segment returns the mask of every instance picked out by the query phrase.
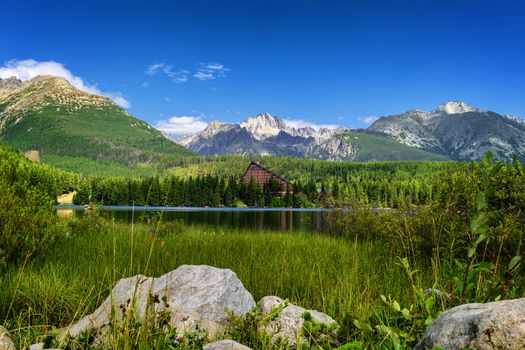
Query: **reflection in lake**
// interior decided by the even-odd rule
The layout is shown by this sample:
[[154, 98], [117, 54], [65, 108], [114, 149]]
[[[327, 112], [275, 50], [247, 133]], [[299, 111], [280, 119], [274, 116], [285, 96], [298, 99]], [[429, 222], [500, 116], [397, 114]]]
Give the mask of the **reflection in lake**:
[[[208, 225], [216, 227], [224, 227], [241, 229], [260, 230], [297, 231], [312, 231], [320, 228], [326, 211], [322, 209], [290, 209], [282, 208], [260, 209], [250, 208], [246, 209], [240, 208], [171, 208], [167, 207], [153, 208], [149, 207], [145, 208], [115, 207], [105, 207], [104, 211], [120, 222], [135, 223], [143, 221], [160, 214], [163, 221], [170, 221], [181, 220], [188, 225]], [[63, 207], [57, 206], [57, 215], [62, 216], [64, 211], [71, 215], [78, 217], [86, 214], [83, 208], [71, 206]]]

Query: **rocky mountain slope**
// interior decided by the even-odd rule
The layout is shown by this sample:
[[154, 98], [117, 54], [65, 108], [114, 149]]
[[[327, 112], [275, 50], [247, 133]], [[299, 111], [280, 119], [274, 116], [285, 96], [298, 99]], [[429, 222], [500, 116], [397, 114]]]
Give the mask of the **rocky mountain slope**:
[[59, 157], [79, 157], [95, 160], [112, 160], [127, 164], [147, 163], [154, 154], [191, 154], [193, 153], [168, 139], [157, 130], [145, 122], [135, 118], [114, 104], [110, 99], [80, 91], [68, 83], [65, 79], [51, 76], [39, 76], [23, 82], [14, 78], [0, 80], [0, 140], [22, 151], [37, 150], [45, 161]]
[[330, 128], [292, 127], [283, 120], [267, 113], [263, 113], [247, 119], [239, 124], [222, 124], [217, 121], [210, 123], [206, 129], [200, 132], [182, 137], [177, 141], [182, 145], [189, 148], [202, 155], [230, 154], [249, 155], [273, 155], [302, 157], [331, 160], [379, 160], [398, 159], [398, 155], [401, 154], [401, 159], [443, 159], [444, 157], [412, 148], [382, 136], [368, 136], [368, 140], [374, 137], [377, 145], [384, 141], [390, 146], [394, 145], [404, 151], [395, 156], [391, 156], [390, 147], [380, 147], [375, 149], [368, 149], [370, 143], [357, 142], [359, 136], [349, 137], [351, 130], [342, 128], [334, 129]]
[[510, 160], [515, 155], [521, 158], [525, 158], [525, 122], [520, 118], [513, 116], [506, 116], [472, 107], [463, 102], [447, 102], [430, 112], [414, 109], [402, 114], [383, 117], [372, 124], [366, 131], [388, 136], [406, 145], [420, 149], [437, 152], [458, 160], [476, 160], [483, 156], [486, 152], [490, 151], [499, 159]]

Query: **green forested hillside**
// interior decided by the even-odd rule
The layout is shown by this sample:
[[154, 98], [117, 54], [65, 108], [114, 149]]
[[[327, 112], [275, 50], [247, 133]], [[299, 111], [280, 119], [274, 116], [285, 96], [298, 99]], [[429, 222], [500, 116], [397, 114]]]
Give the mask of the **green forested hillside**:
[[355, 161], [387, 161], [404, 160], [409, 159], [418, 161], [439, 160], [448, 160], [446, 156], [405, 145], [393, 139], [388, 138], [383, 135], [361, 132], [346, 131], [340, 136], [346, 141], [355, 146], [358, 150]]
[[32, 150], [38, 151], [42, 159], [53, 164], [60, 157], [67, 157], [67, 169], [80, 171], [84, 170], [79, 165], [85, 164], [87, 160], [106, 162], [115, 162], [126, 167], [140, 165], [147, 167], [156, 162], [162, 154], [176, 157], [194, 154], [166, 138], [157, 130], [141, 120], [135, 118], [106, 98], [86, 93], [76, 89], [63, 79], [49, 76], [40, 77], [0, 90], [0, 140], [21, 151]]

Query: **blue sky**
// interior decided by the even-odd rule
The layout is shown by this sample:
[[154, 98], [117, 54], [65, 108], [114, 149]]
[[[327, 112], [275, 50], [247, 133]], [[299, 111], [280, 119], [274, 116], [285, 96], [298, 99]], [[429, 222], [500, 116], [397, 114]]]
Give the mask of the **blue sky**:
[[3, 0], [0, 24], [0, 76], [13, 72], [24, 78], [40, 72], [59, 72], [86, 90], [110, 96], [128, 109], [130, 113], [153, 124], [172, 126], [172, 131], [178, 132], [196, 130], [215, 118], [225, 122], [236, 122], [264, 111], [288, 119], [320, 124], [365, 127], [373, 117], [398, 113], [414, 108], [430, 110], [448, 100], [462, 100], [476, 107], [525, 117], [525, 2], [517, 0], [433, 1], [429, 0], [409, 1], [254, 0], [246, 1], [35, 1]]

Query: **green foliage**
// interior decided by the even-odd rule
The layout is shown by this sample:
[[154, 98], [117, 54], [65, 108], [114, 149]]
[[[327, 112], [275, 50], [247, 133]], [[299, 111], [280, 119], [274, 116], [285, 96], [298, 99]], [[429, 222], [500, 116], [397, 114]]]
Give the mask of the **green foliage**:
[[40, 192], [36, 190], [24, 188], [8, 186], [4, 180], [0, 178], [0, 270], [10, 263], [22, 262], [32, 257], [37, 251], [42, 249], [51, 244], [59, 229], [55, 218], [51, 200]]
[[384, 308], [376, 315], [372, 317], [367, 321], [363, 321], [358, 319], [354, 320], [354, 325], [362, 332], [361, 336], [364, 342], [374, 346], [385, 349], [405, 349], [412, 348], [416, 345], [424, 331], [441, 312], [451, 305], [451, 300], [447, 294], [439, 290], [432, 288], [424, 289], [416, 278], [416, 274], [418, 270], [411, 269], [410, 265], [407, 258], [403, 258], [397, 263], [407, 275], [409, 282], [408, 288], [412, 289], [411, 300], [404, 306], [391, 296], [381, 295], [381, 300]]
[[69, 173], [44, 164], [35, 163], [28, 160], [17, 152], [5, 146], [0, 143], [0, 178], [8, 186], [12, 186], [17, 187], [21, 192], [30, 188], [41, 192], [46, 195], [51, 199], [55, 199], [59, 195], [70, 191], [76, 186], [77, 178], [73, 173]]
[[56, 196], [64, 191], [69, 190], [74, 181], [74, 177], [70, 174], [45, 166], [38, 165], [27, 160], [18, 153], [0, 145], [0, 269], [4, 268], [9, 264], [26, 261], [39, 251], [43, 250], [52, 243], [55, 236], [59, 234], [61, 229], [56, 220], [52, 206]]
[[490, 153], [478, 163], [472, 164], [469, 172], [458, 174], [445, 173], [438, 185], [439, 196], [434, 206], [434, 210], [445, 212], [449, 221], [439, 244], [444, 255], [444, 270], [452, 284], [451, 289], [460, 301], [484, 301], [505, 298], [517, 286], [515, 276], [524, 272], [522, 264], [525, 220], [525, 199], [522, 194], [524, 187], [525, 177], [522, 166], [517, 160], [510, 164], [494, 161]]
[[272, 308], [269, 313], [265, 314], [262, 311], [259, 305], [256, 305], [250, 312], [243, 316], [236, 315], [229, 310], [227, 310], [229, 317], [229, 325], [226, 332], [229, 338], [254, 349], [271, 349], [288, 348], [288, 344], [282, 340], [274, 341], [272, 339], [273, 334], [268, 334], [261, 329], [261, 326], [266, 326], [271, 322], [277, 319], [287, 303], [286, 301], [284, 304]]
[[315, 321], [309, 311], [305, 311], [302, 316], [304, 321], [303, 324], [302, 335], [306, 341], [305, 345], [307, 348], [318, 349], [331, 349], [336, 347], [339, 345], [339, 341], [337, 337], [337, 333], [339, 326], [336, 324], [327, 325], [327, 324]]
[[[391, 297], [380, 296], [386, 306], [386, 310], [367, 321], [355, 320], [354, 325], [362, 331], [361, 338], [374, 344], [373, 338], [382, 338], [381, 346], [390, 349], [410, 348], [415, 345], [425, 329], [444, 309], [466, 302], [484, 302], [522, 295], [525, 285], [521, 274], [523, 254], [522, 248], [523, 222], [519, 220], [525, 203], [519, 201], [520, 197], [507, 190], [521, 186], [523, 173], [521, 164], [516, 161], [512, 164], [495, 163], [489, 153], [479, 164], [472, 165], [473, 171], [465, 177], [465, 181], [459, 181], [459, 174], [449, 173], [443, 176], [439, 194], [433, 210], [444, 209], [445, 220], [438, 219], [445, 235], [440, 235], [432, 247], [433, 254], [432, 261], [441, 261], [441, 269], [435, 272], [444, 274], [441, 283], [444, 291], [433, 288], [425, 290], [415, 277], [417, 270], [410, 269], [408, 258], [400, 259], [401, 265], [408, 276], [413, 293], [412, 303], [406, 307]], [[506, 244], [517, 244], [513, 250], [506, 250]], [[464, 198], [457, 194], [473, 192], [471, 196]], [[448, 251], [443, 243], [450, 245]], [[515, 251], [514, 255], [508, 253]]]

